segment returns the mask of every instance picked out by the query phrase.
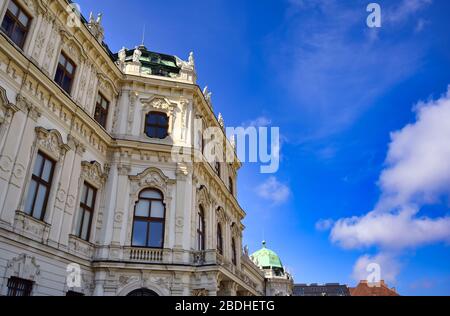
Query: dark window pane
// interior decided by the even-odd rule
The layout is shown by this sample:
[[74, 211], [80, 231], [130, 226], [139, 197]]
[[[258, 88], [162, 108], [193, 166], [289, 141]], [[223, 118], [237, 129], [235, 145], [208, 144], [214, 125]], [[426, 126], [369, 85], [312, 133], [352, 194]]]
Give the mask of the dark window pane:
[[78, 237], [81, 237], [80, 234], [81, 236], [80, 232], [82, 227], [81, 227], [84, 214], [84, 209], [81, 207], [80, 206], [78, 213], [76, 221], [76, 227], [75, 225], [76, 230], [75, 232]]
[[67, 293], [66, 291], [66, 296], [86, 296], [82, 293], [73, 291], [68, 291]]
[[29, 187], [27, 199], [25, 208], [25, 212], [29, 214], [31, 214], [33, 208], [33, 204], [36, 193], [37, 185], [36, 181], [32, 180]]
[[164, 206], [162, 202], [160, 201], [152, 201], [151, 206], [151, 217], [158, 218], [164, 218]]
[[47, 189], [43, 184], [39, 185], [33, 212], [33, 217], [40, 219], [42, 215], [44, 210], [44, 206], [46, 198]]
[[150, 225], [149, 245], [151, 247], [159, 248], [162, 247], [163, 243], [163, 224], [158, 222], [151, 222]]
[[10, 277], [8, 280], [7, 287], [8, 289], [7, 296], [30, 296], [31, 294], [33, 283], [32, 281], [23, 279], [16, 277]]
[[11, 35], [11, 40], [19, 46], [22, 46], [23, 41], [25, 36], [25, 32], [19, 28], [17, 27], [16, 27]]
[[29, 21], [28, 17], [22, 12], [20, 12], [18, 18], [21, 24], [25, 27], [28, 25], [28, 21]]
[[2, 27], [3, 31], [7, 34], [10, 34], [12, 31], [14, 25], [14, 21], [9, 15], [5, 15], [4, 19], [2, 23]]
[[53, 162], [49, 160], [46, 160], [44, 166], [42, 173], [42, 174], [41, 178], [49, 183], [51, 175], [53, 167]]
[[141, 217], [149, 217], [150, 202], [146, 200], [141, 200], [137, 203], [136, 208], [136, 210], [135, 215]]
[[67, 62], [66, 71], [70, 74], [72, 74], [74, 69], [73, 65], [69, 62]]
[[147, 224], [146, 222], [140, 221], [135, 221], [134, 223], [133, 232], [133, 236], [132, 245], [135, 246], [146, 246]]
[[88, 193], [86, 203], [87, 206], [91, 208], [93, 207], [93, 204], [94, 192], [92, 188], [88, 187], [87, 191]]
[[62, 88], [68, 93], [70, 93], [71, 87], [71, 83], [72, 81], [70, 77], [66, 76], [63, 77]]
[[88, 233], [89, 235], [89, 227], [91, 215], [91, 213], [87, 211], [85, 211], [84, 214], [83, 225], [80, 237], [85, 240], [88, 240], [89, 238]]
[[85, 203], [86, 203], [87, 192], [88, 190], [87, 191], [87, 186], [85, 185], [83, 185], [82, 191], [80, 199], [80, 202]]
[[159, 199], [162, 200], [162, 196], [159, 192], [152, 190], [147, 190], [140, 193], [140, 195], [141, 198], [155, 199]]
[[58, 67], [56, 71], [55, 78], [55, 82], [61, 86], [62, 81], [63, 79], [64, 73], [62, 69], [63, 68]]
[[62, 54], [61, 54], [59, 59], [59, 63], [60, 63], [62, 67], [65, 67], [66, 61], [66, 59], [64, 55]]
[[12, 1], [11, 0], [8, 6], [8, 10], [15, 16], [17, 16], [17, 15], [19, 11], [19, 9], [17, 5]]
[[36, 158], [35, 164], [33, 172], [34, 175], [39, 176], [40, 176], [41, 171], [44, 157], [39, 154], [38, 154]]

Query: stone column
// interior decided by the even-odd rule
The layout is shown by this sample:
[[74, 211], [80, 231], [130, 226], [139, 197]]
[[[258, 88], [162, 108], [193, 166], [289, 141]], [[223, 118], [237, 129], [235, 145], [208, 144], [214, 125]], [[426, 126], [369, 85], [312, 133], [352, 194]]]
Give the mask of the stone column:
[[116, 207], [114, 213], [113, 229], [112, 238], [111, 244], [115, 246], [120, 246], [125, 242], [126, 230], [127, 216], [124, 214], [128, 214], [129, 190], [129, 182], [128, 177], [131, 170], [130, 166], [124, 165], [118, 165], [118, 179], [117, 190], [115, 195], [116, 199]]
[[75, 194], [79, 190], [75, 187], [75, 191], [69, 191], [69, 186], [74, 167], [75, 152], [72, 147], [65, 155], [64, 160], [60, 163], [62, 164], [60, 181], [53, 184], [57, 186], [56, 191], [56, 197], [51, 218], [49, 218], [49, 223], [51, 224], [51, 228], [48, 242], [50, 246], [51, 245], [56, 247], [58, 245], [63, 224], [64, 215], [64, 211], [68, 195], [69, 194]]

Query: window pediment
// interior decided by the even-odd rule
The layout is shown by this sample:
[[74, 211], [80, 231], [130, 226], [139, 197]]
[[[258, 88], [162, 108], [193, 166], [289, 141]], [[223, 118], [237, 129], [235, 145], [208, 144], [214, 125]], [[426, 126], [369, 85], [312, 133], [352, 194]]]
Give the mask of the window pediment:
[[176, 180], [173, 180], [168, 177], [159, 169], [154, 167], [150, 167], [141, 173], [135, 176], [129, 176], [131, 183], [132, 188], [131, 193], [132, 195], [137, 197], [138, 192], [145, 188], [151, 187], [155, 188], [159, 190], [163, 193], [165, 199], [167, 199], [169, 195], [169, 185], [174, 184]]
[[100, 164], [101, 163], [99, 163], [95, 161], [91, 162], [83, 161], [82, 164], [82, 177], [89, 182], [98, 188], [102, 188], [105, 183], [108, 175], [106, 171], [104, 172]]
[[61, 134], [56, 130], [47, 130], [42, 127], [38, 127], [35, 129], [37, 137], [37, 143], [42, 150], [51, 157], [55, 158], [56, 160], [60, 160], [70, 148], [67, 144], [64, 143]]
[[143, 110], [146, 111], [159, 111], [167, 113], [169, 116], [173, 114], [176, 107], [176, 103], [174, 103], [170, 102], [167, 98], [159, 96], [154, 96], [156, 97], [141, 99], [141, 101], [143, 106]]

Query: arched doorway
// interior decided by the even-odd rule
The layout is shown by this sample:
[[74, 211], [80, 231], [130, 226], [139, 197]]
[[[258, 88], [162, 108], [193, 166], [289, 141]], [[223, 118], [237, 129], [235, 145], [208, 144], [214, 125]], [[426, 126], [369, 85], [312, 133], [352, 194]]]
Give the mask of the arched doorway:
[[140, 289], [135, 290], [131, 292], [126, 296], [160, 296], [157, 293], [151, 290], [144, 288], [140, 288], [142, 289]]

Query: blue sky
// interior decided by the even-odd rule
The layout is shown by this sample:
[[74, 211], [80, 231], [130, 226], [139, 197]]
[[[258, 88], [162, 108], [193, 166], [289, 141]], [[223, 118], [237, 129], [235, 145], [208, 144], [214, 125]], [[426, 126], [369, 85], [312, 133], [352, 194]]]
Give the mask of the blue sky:
[[450, 2], [443, 0], [414, 0], [378, 1], [382, 9], [382, 28], [370, 30], [366, 25], [368, 1], [311, 0], [183, 1], [149, 1], [83, 0], [78, 2], [85, 17], [91, 11], [102, 12], [107, 44], [115, 53], [123, 46], [130, 48], [140, 44], [143, 25], [146, 29], [145, 44], [150, 50], [173, 54], [185, 59], [192, 49], [195, 54], [199, 86], [208, 85], [213, 94], [214, 110], [223, 114], [227, 125], [238, 126], [245, 124], [279, 126], [282, 136], [281, 163], [279, 171], [272, 175], [260, 174], [258, 164], [245, 164], [240, 173], [238, 187], [240, 203], [247, 212], [245, 240], [251, 251], [258, 250], [263, 237], [280, 256], [298, 283], [342, 282], [354, 286], [367, 262], [380, 262], [382, 276], [405, 295], [450, 295], [450, 201], [450, 156], [448, 148], [450, 136], [449, 98], [446, 94], [450, 79]]

